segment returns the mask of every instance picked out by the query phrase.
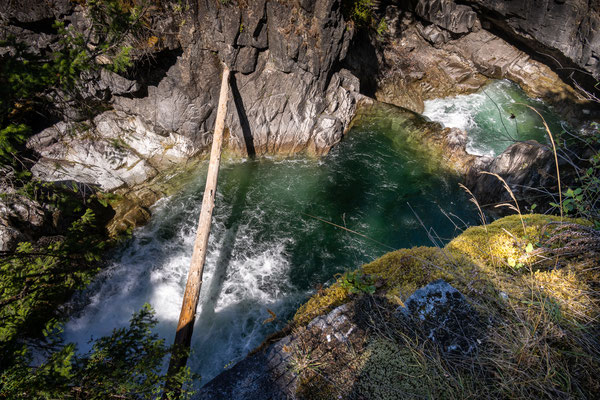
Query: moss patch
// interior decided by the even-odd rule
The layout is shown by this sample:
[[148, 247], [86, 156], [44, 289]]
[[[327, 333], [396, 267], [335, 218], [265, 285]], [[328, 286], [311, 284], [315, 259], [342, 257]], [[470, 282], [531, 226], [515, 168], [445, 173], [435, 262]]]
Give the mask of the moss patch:
[[324, 314], [336, 307], [350, 300], [348, 291], [346, 289], [342, 288], [340, 284], [336, 282], [331, 286], [322, 290], [313, 296], [304, 304], [299, 308], [293, 318], [293, 322], [298, 325], [302, 325], [306, 324], [316, 317]]
[[439, 363], [426, 357], [420, 352], [409, 346], [400, 346], [397, 342], [381, 339], [376, 339], [368, 345], [361, 358], [363, 368], [354, 386], [353, 391], [357, 398], [387, 399], [410, 398], [424, 398], [439, 399], [458, 398], [454, 384], [439, 368]]
[[[443, 248], [419, 247], [391, 252], [362, 267], [362, 271], [383, 282], [375, 294], [386, 306], [385, 317], [362, 326], [365, 330], [365, 344], [358, 355], [355, 350], [339, 348], [335, 350], [339, 355], [345, 351], [354, 356], [335, 366], [323, 364], [310, 383], [300, 382], [299, 391], [306, 398], [325, 398], [334, 391], [338, 398], [593, 398], [600, 390], [596, 375], [600, 367], [600, 340], [598, 336], [600, 308], [600, 253], [600, 233], [580, 226], [589, 224], [585, 221], [565, 218], [561, 225], [559, 217], [538, 215], [504, 217], [488, 225], [469, 228]], [[417, 289], [437, 279], [444, 279], [458, 289], [478, 311], [487, 328], [477, 356], [471, 359], [449, 360], [424, 337], [407, 327], [401, 327], [384, 321], [393, 320], [394, 308], [401, 304]], [[350, 295], [338, 282], [314, 296], [297, 311], [294, 321], [299, 326], [343, 303], [352, 302], [349, 306], [370, 317], [379, 310], [364, 308], [366, 294]], [[343, 391], [333, 376], [344, 376]], [[334, 374], [329, 372], [341, 368], [342, 372]]]
[[[501, 266], [510, 267], [513, 259], [515, 265], [519, 263], [528, 265], [535, 261], [535, 257], [527, 251], [527, 244], [536, 245], [552, 234], [554, 227], [548, 224], [560, 221], [560, 217], [535, 214], [522, 216], [523, 220], [517, 215], [505, 217], [485, 226], [471, 227], [449, 243], [445, 249], [454, 254], [463, 254], [485, 269], [491, 266]], [[563, 222], [587, 224], [587, 221], [565, 218]]]

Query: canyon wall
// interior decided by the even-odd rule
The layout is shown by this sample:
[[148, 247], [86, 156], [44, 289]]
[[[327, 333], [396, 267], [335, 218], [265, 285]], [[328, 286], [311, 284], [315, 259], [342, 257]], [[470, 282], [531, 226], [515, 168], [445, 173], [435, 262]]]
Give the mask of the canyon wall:
[[[93, 116], [82, 116], [75, 107], [65, 104], [66, 121], [35, 121], [40, 132], [29, 140], [28, 147], [37, 158], [32, 170], [35, 177], [49, 181], [73, 181], [117, 192], [130, 200], [121, 212], [131, 214], [131, 224], [143, 223], [149, 216], [148, 208], [161, 194], [143, 186], [159, 178], [165, 171], [186, 164], [204, 154], [211, 142], [222, 66], [226, 63], [233, 71], [227, 118], [227, 151], [244, 156], [299, 153], [324, 154], [342, 138], [360, 102], [370, 97], [422, 113], [424, 100], [475, 91], [491, 79], [507, 78], [518, 83], [530, 96], [543, 98], [571, 121], [578, 122], [593, 117], [593, 107], [577, 89], [565, 83], [558, 74], [574, 68], [594, 77], [598, 74], [597, 51], [600, 41], [597, 34], [598, 10], [596, 4], [579, 1], [539, 1], [529, 2], [484, 0], [462, 1], [445, 0], [373, 1], [371, 27], [354, 22], [346, 0], [246, 1], [191, 0], [182, 2], [164, 1], [151, 10], [150, 26], [157, 40], [138, 57], [134, 51], [134, 67], [120, 75], [104, 69], [84, 77], [82, 93], [102, 103]], [[10, 0], [0, 14], [0, 39], [13, 35], [28, 45], [31, 51], [44, 56], [55, 50], [60, 37], [53, 23], [56, 19], [79, 31], [89, 30], [89, 19], [83, 6], [68, 0], [54, 0], [47, 2]], [[538, 61], [549, 55], [563, 66]]]

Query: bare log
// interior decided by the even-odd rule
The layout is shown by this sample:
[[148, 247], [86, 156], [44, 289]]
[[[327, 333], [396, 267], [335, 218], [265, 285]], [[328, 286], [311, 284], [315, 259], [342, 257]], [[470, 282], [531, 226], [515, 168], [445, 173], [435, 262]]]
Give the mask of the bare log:
[[[179, 351], [172, 354], [167, 375], [171, 377], [187, 364], [187, 355], [190, 347], [196, 313], [202, 282], [202, 278], [210, 230], [219, 170], [227, 104], [230, 70], [225, 66], [223, 74], [215, 126], [209, 164], [202, 205], [194, 247], [176, 334], [174, 344]], [[168, 383], [167, 388], [178, 390]]]

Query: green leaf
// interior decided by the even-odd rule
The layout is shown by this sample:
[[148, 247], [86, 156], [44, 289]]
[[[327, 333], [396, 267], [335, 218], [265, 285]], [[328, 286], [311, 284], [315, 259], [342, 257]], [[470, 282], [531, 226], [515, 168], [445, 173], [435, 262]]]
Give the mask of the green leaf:
[[526, 253], [530, 253], [532, 252], [534, 248], [533, 249], [533, 245], [532, 243], [528, 243], [525, 249]]

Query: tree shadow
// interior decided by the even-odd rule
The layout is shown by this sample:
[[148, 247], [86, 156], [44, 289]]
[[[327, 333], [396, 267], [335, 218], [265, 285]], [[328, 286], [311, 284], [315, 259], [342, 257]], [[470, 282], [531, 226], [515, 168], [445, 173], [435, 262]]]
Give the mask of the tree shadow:
[[232, 74], [230, 78], [230, 86], [237, 114], [242, 132], [247, 154], [249, 158], [254, 159], [256, 155], [256, 149], [255, 151], [254, 141], [250, 127], [250, 123], [249, 122], [238, 86], [235, 74]]

